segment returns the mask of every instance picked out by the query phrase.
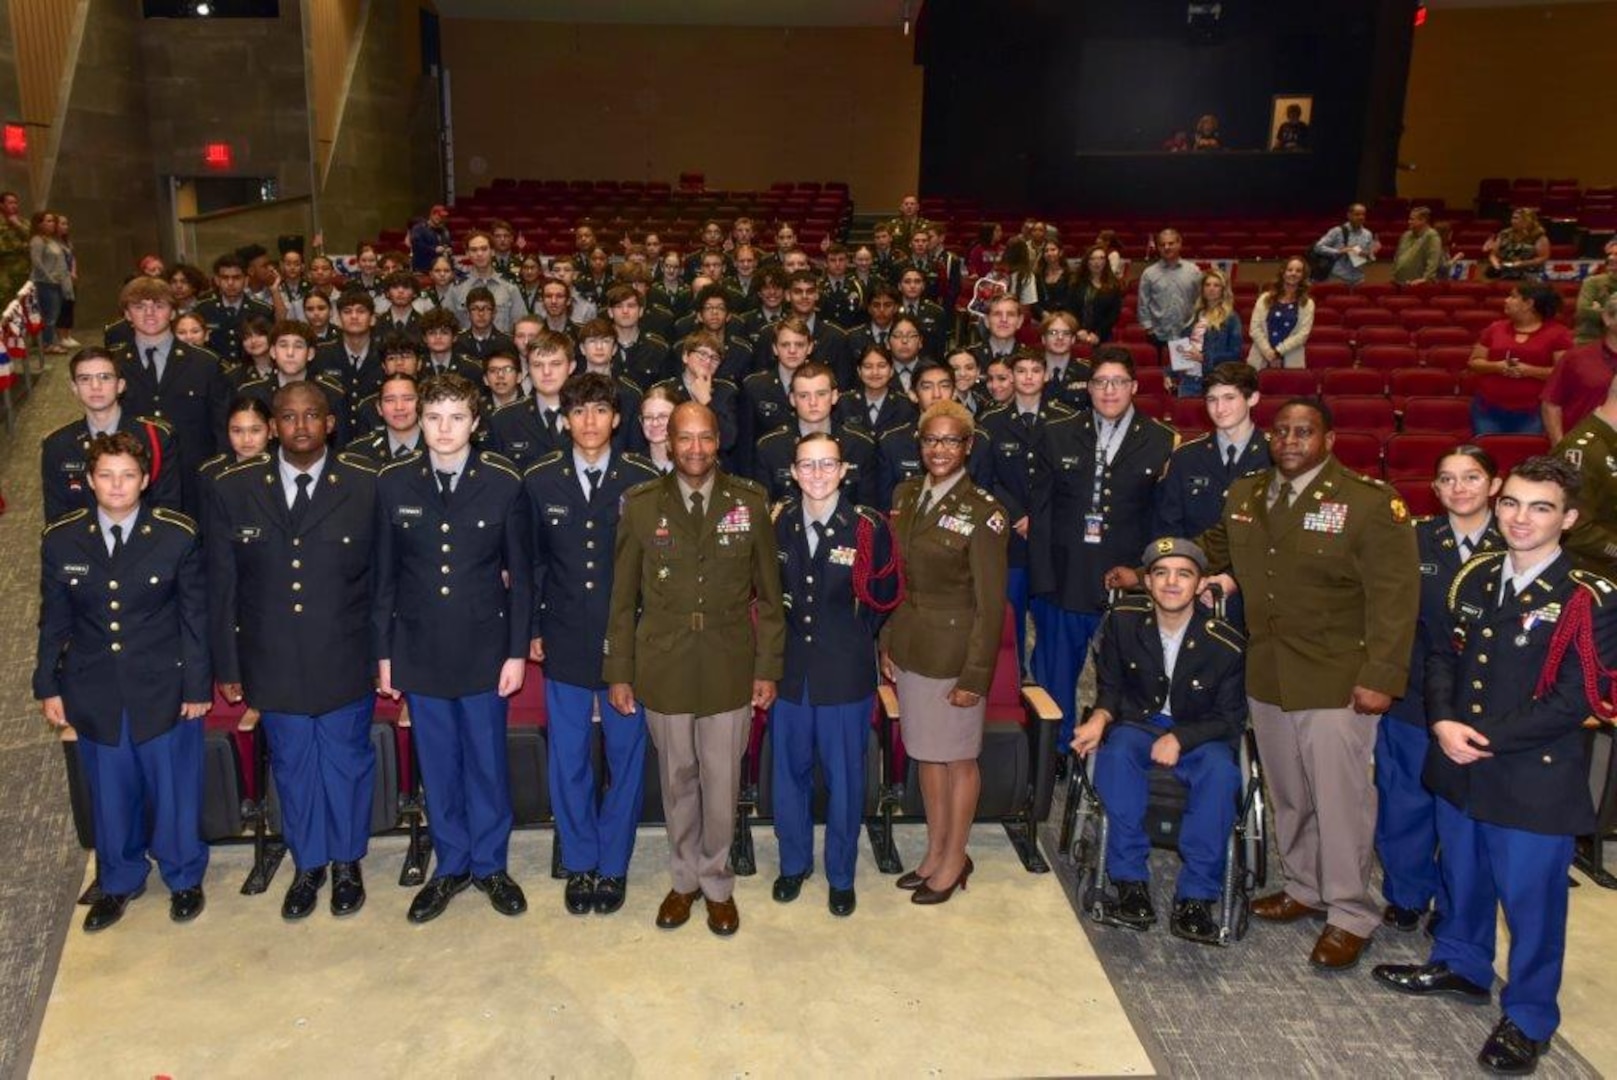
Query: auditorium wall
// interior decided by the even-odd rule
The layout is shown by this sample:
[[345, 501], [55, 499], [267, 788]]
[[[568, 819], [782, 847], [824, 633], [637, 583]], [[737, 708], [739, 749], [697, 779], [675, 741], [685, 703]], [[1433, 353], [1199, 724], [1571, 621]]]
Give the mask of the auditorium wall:
[[1614, 111], [1607, 92], [1612, 43], [1617, 40], [1617, 3], [1603, 2], [1495, 8], [1435, 8], [1416, 32], [1399, 159], [1414, 168], [1400, 171], [1400, 194], [1443, 197], [1450, 205], [1471, 206], [1480, 177], [1575, 178], [1584, 185], [1617, 183], [1617, 154], [1610, 145]]
[[[445, 19], [443, 26], [445, 64], [451, 75], [456, 184], [466, 194], [496, 177], [674, 180], [681, 171], [703, 171], [709, 188], [744, 189], [792, 179], [846, 180], [860, 207], [889, 208], [917, 184], [922, 73], [912, 60], [913, 41], [892, 28], [760, 28], [561, 24]], [[973, 143], [962, 138], [959, 151], [969, 154]]]
[[[10, 18], [0, 17], [0, 114], [7, 118], [22, 117], [20, 95], [17, 51]], [[27, 160], [0, 154], [0, 190], [13, 190], [21, 195], [25, 209], [32, 206], [31, 181]], [[39, 137], [36, 131], [32, 137]]]

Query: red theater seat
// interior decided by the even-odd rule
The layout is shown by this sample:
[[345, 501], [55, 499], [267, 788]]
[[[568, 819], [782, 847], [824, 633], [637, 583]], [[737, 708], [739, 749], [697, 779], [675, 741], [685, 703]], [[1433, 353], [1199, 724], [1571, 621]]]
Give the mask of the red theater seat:
[[1418, 366], [1420, 354], [1409, 344], [1382, 344], [1361, 342], [1357, 356], [1358, 363], [1361, 367], [1378, 369], [1383, 372], [1398, 368]]
[[1392, 404], [1385, 396], [1367, 395], [1351, 395], [1336, 397], [1327, 395], [1325, 401], [1333, 415], [1335, 428], [1339, 434], [1345, 432], [1363, 432], [1373, 434], [1380, 441], [1391, 435], [1395, 429], [1395, 417]]
[[1460, 440], [1445, 434], [1404, 432], [1392, 436], [1385, 444], [1385, 464], [1386, 478], [1392, 482], [1403, 480], [1428, 480], [1435, 475], [1438, 463]]
[[1494, 459], [1503, 476], [1527, 458], [1549, 453], [1550, 445], [1546, 437], [1539, 435], [1495, 435], [1478, 436], [1475, 441], [1477, 445], [1488, 452]]
[[1382, 370], [1366, 368], [1341, 368], [1327, 370], [1322, 373], [1319, 392], [1329, 398], [1348, 396], [1383, 396], [1386, 392], [1386, 375]]
[[1430, 483], [1430, 478], [1409, 478], [1392, 481], [1396, 491], [1405, 503], [1410, 513], [1417, 516], [1428, 517], [1442, 512], [1442, 507]]
[[1282, 397], [1311, 396], [1319, 392], [1319, 375], [1315, 370], [1303, 369], [1268, 368], [1259, 372], [1259, 387], [1262, 394]]
[[1454, 396], [1412, 396], [1405, 400], [1403, 410], [1403, 431], [1411, 433], [1434, 433], [1457, 439], [1468, 437], [1471, 431], [1470, 401]]
[[1358, 431], [1342, 430], [1339, 424], [1336, 431], [1332, 454], [1347, 468], [1373, 478], [1381, 479], [1382, 468], [1381, 463], [1382, 439], [1376, 434]]

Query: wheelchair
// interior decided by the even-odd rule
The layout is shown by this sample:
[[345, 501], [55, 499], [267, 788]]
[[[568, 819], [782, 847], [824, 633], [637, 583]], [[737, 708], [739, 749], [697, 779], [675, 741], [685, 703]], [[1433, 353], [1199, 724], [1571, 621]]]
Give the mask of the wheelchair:
[[[1236, 823], [1226, 843], [1226, 860], [1220, 899], [1218, 946], [1228, 946], [1244, 937], [1249, 925], [1249, 899], [1267, 880], [1263, 779], [1254, 736], [1249, 729], [1242, 734], [1237, 756], [1242, 779]], [[1093, 782], [1096, 754], [1085, 760], [1069, 759], [1066, 804], [1059, 841], [1059, 851], [1077, 871], [1077, 886], [1081, 910], [1096, 923], [1121, 926], [1109, 913], [1118, 898], [1105, 863], [1110, 820]], [[1177, 848], [1180, 824], [1187, 802], [1188, 788], [1164, 768], [1151, 772], [1145, 827], [1153, 848]]]

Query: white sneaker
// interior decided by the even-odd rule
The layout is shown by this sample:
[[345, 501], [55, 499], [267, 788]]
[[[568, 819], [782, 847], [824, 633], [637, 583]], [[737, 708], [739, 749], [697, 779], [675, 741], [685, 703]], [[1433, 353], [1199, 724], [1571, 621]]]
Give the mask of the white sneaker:
[[58, 338], [58, 343], [63, 346], [70, 349], [76, 349], [81, 347], [81, 343], [76, 339], [69, 336], [62, 336]]

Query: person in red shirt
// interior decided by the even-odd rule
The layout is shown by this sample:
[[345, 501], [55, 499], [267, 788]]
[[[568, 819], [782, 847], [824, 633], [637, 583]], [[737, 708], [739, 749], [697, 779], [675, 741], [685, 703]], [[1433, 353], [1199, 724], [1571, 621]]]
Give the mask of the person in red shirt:
[[1555, 366], [1542, 392], [1540, 410], [1545, 431], [1552, 445], [1560, 442], [1564, 436], [1605, 401], [1611, 381], [1617, 377], [1617, 295], [1607, 299], [1602, 308], [1601, 315], [1604, 332], [1602, 339], [1576, 346], [1565, 353]]
[[1562, 298], [1546, 284], [1522, 281], [1505, 298], [1505, 318], [1485, 327], [1468, 363], [1468, 370], [1477, 376], [1472, 406], [1472, 422], [1474, 434], [1540, 434], [1544, 432], [1538, 398], [1561, 355], [1574, 344], [1568, 328], [1554, 321]]

